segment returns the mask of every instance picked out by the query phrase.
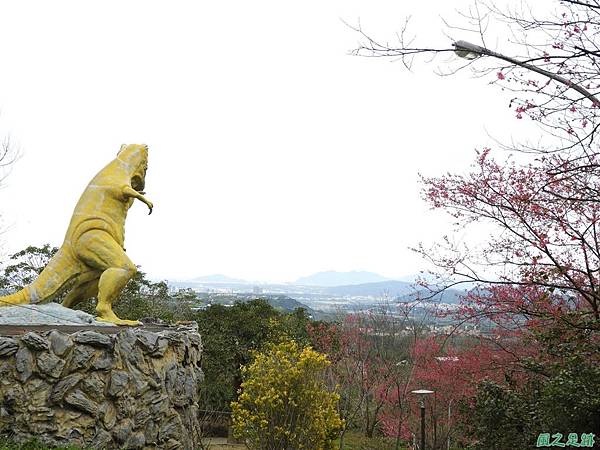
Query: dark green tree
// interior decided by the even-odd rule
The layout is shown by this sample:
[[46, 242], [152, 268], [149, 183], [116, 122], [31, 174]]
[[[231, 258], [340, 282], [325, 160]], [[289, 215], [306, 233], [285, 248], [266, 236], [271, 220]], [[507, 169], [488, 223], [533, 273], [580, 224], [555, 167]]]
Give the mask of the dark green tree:
[[[195, 293], [186, 290], [171, 296], [167, 285], [164, 281], [158, 282], [150, 282], [143, 271], [139, 270], [135, 276], [130, 280], [121, 293], [114, 308], [117, 314], [132, 319], [152, 318], [170, 322], [181, 320], [193, 320], [193, 315], [189, 305], [195, 301]], [[30, 246], [9, 256], [0, 273], [0, 289], [10, 292], [16, 291], [32, 283], [59, 249], [48, 244], [44, 244], [40, 247]], [[94, 306], [96, 299], [89, 299], [76, 307], [91, 314], [95, 314]], [[55, 301], [60, 302], [64, 294], [56, 297]]]
[[252, 350], [262, 350], [267, 343], [278, 342], [286, 338], [298, 341], [303, 344], [308, 343], [306, 325], [309, 320], [304, 310], [297, 310], [289, 314], [280, 313], [261, 298], [244, 303], [238, 302], [231, 306], [213, 305], [195, 315], [203, 341], [204, 349], [202, 363], [205, 379], [202, 397], [204, 410], [229, 411], [231, 402], [237, 399], [237, 393], [242, 382], [241, 367], [250, 363]]
[[58, 251], [58, 247], [53, 247], [49, 244], [45, 244], [40, 247], [31, 245], [26, 248], [9, 256], [0, 275], [0, 289], [5, 289], [12, 292], [17, 291], [28, 285], [34, 281], [36, 277], [40, 274], [54, 254]]
[[529, 399], [525, 398], [522, 392], [518, 392], [506, 386], [489, 381], [484, 381], [479, 386], [478, 393], [473, 406], [468, 405], [465, 401], [461, 406], [471, 414], [472, 420], [468, 425], [469, 430], [461, 430], [463, 435], [468, 435], [475, 440], [474, 448], [478, 450], [504, 450], [512, 448], [519, 449], [531, 448], [535, 443], [536, 435], [542, 431], [537, 420], [532, 420], [532, 406]]
[[597, 356], [600, 352], [598, 342], [591, 338], [589, 333], [570, 333], [558, 324], [539, 332], [536, 336], [537, 342], [542, 344], [540, 354], [522, 360], [522, 372], [516, 372], [511, 376], [505, 374], [506, 382], [501, 384], [485, 381], [478, 386], [477, 395], [470, 401], [462, 403], [470, 418], [468, 428], [463, 434], [472, 436], [477, 443], [476, 448], [482, 450], [511, 448], [529, 448], [535, 446], [538, 434], [542, 432], [560, 433], [566, 437], [570, 433], [594, 433], [600, 436], [600, 367], [597, 363]]
[[[145, 319], [151, 321], [162, 321], [170, 323], [181, 321], [193, 320], [193, 313], [190, 307], [196, 297], [171, 295], [168, 286], [165, 281], [153, 282], [147, 279], [145, 273], [138, 268], [138, 271], [125, 287], [114, 305], [114, 310], [117, 315], [133, 320]], [[93, 312], [94, 299], [82, 308]]]

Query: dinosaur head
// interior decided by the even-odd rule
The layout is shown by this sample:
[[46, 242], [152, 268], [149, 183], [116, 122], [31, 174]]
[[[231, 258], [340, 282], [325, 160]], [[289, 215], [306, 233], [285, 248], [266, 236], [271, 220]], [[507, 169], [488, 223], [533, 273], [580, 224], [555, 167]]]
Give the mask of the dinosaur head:
[[116, 158], [126, 165], [131, 177], [131, 185], [133, 189], [140, 192], [144, 190], [145, 184], [145, 179], [148, 162], [148, 146], [144, 144], [123, 144]]

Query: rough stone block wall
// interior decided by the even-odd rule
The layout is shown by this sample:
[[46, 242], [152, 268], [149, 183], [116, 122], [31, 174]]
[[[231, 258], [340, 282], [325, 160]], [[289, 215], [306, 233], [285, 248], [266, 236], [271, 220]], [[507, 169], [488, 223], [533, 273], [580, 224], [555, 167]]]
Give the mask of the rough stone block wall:
[[75, 445], [84, 448], [119, 449], [174, 449], [191, 450], [199, 447], [200, 427], [198, 420], [198, 396], [202, 375], [200, 368], [201, 340], [196, 328], [190, 327], [169, 328], [162, 331], [151, 332], [138, 328], [127, 328], [115, 334], [104, 334], [94, 331], [79, 331], [71, 334], [62, 332], [59, 327], [52, 331], [27, 333], [19, 336], [0, 337], [0, 434], [8, 435], [19, 442], [35, 438], [49, 445]]

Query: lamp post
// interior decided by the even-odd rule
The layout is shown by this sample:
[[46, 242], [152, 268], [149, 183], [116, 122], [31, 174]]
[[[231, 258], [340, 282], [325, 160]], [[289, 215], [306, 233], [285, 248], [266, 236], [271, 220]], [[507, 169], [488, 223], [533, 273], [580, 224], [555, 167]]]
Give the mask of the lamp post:
[[453, 399], [450, 399], [449, 403], [448, 404], [448, 422], [447, 441], [447, 450], [450, 450], [450, 429], [451, 411], [451, 407]]
[[421, 432], [421, 439], [420, 450], [425, 450], [425, 405], [424, 400], [426, 395], [432, 394], [435, 392], [431, 390], [419, 389], [421, 390], [414, 390], [410, 392], [420, 396], [420, 400]]
[[558, 82], [578, 92], [590, 100], [595, 105], [599, 105], [600, 101], [596, 96], [578, 83], [573, 82], [557, 74], [536, 66], [525, 61], [522, 61], [484, 47], [461, 40], [453, 43], [457, 56], [465, 59], [472, 60], [482, 56], [488, 56], [508, 62], [512, 64], [540, 74]]

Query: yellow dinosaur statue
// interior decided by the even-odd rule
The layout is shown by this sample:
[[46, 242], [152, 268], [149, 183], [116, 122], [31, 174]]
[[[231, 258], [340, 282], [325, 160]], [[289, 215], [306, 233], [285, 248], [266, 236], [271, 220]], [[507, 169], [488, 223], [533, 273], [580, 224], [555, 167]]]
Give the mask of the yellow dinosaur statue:
[[24, 304], [34, 304], [49, 301], [68, 286], [72, 287], [62, 304], [69, 308], [88, 298], [97, 297], [96, 309], [98, 320], [121, 325], [140, 325], [138, 321], [120, 319], [112, 310], [112, 304], [126, 284], [136, 272], [136, 267], [124, 252], [124, 227], [127, 213], [135, 198], [146, 204], [152, 214], [153, 204], [144, 197], [145, 176], [147, 171], [148, 149], [146, 145], [122, 145], [116, 158], [107, 165], [93, 178], [84, 191], [76, 206], [62, 246], [35, 281], [21, 290], [11, 295], [0, 297], [0, 306]]

